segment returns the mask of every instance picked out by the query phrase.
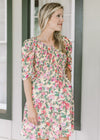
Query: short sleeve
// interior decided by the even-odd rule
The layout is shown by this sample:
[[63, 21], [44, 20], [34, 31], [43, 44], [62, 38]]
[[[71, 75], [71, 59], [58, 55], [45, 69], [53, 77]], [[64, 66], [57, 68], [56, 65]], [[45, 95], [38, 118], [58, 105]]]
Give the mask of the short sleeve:
[[72, 44], [70, 40], [65, 36], [64, 35], [65, 40], [66, 44], [65, 42], [66, 46], [66, 53], [67, 57], [66, 68], [67, 66], [70, 70], [71, 72], [72, 70]]
[[28, 39], [24, 41], [22, 47], [22, 52], [21, 50], [22, 54], [21, 52], [22, 56], [22, 62], [21, 60], [22, 64], [21, 62], [22, 66], [22, 80], [26, 80], [27, 78], [31, 76], [31, 78], [34, 76], [35, 72], [34, 68], [35, 64], [35, 62], [34, 57], [35, 59], [34, 54], [34, 48], [35, 48], [32, 43], [29, 39]]

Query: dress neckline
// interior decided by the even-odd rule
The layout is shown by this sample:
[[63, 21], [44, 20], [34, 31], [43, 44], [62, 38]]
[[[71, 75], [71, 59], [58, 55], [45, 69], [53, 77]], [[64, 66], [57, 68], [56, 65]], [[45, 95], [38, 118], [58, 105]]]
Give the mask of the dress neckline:
[[48, 47], [52, 47], [56, 49], [57, 50], [54, 46], [55, 45], [48, 45], [39, 39], [38, 38], [36, 35], [35, 39], [44, 45]]
[[65, 56], [67, 55], [63, 53], [58, 49], [57, 49], [52, 45], [48, 45], [37, 38], [37, 36], [34, 36], [36, 37], [32, 37], [43, 45], [49, 48], [55, 49], [54, 50], [59, 52], [63, 55]]

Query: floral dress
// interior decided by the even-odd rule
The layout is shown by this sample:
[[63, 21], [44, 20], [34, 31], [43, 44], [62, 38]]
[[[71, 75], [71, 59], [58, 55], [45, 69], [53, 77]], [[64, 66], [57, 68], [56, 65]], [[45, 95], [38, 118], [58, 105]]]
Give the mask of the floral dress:
[[72, 72], [72, 56], [71, 58], [72, 50], [72, 44], [70, 40], [65, 36], [63, 34], [62, 38], [64, 41], [64, 45], [66, 48], [66, 54], [63, 53], [59, 50], [52, 46], [49, 46], [45, 44], [41, 41], [36, 38], [38, 37], [33, 37], [29, 39], [27, 39], [23, 42], [22, 51], [22, 80], [26, 80], [27, 78], [31, 76], [32, 90], [32, 97], [33, 105], [36, 109], [38, 116], [38, 125], [34, 125], [34, 124], [28, 121], [28, 114], [27, 103], [25, 102], [22, 122], [20, 135], [24, 137], [25, 138], [29, 138], [35, 140], [39, 138], [43, 139], [47, 139], [51, 138], [57, 139], [61, 137], [67, 137], [71, 136], [72, 132], [74, 132], [74, 102], [72, 86], [71, 82], [69, 81], [67, 76], [65, 73], [65, 67], [69, 67], [69, 68]]

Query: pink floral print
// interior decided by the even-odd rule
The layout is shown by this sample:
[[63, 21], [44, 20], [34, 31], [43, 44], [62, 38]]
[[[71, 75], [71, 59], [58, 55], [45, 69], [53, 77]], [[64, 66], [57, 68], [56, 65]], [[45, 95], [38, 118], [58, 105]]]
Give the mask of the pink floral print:
[[74, 131], [74, 100], [72, 86], [71, 82], [69, 81], [67, 76], [65, 73], [65, 67], [69, 67], [69, 68], [72, 72], [72, 56], [71, 58], [72, 50], [72, 44], [70, 40], [65, 36], [62, 36], [66, 49], [66, 54], [63, 53], [59, 50], [52, 46], [48, 46], [36, 38], [38, 37], [33, 37], [29, 39], [27, 39], [23, 42], [22, 51], [22, 80], [26, 80], [27, 78], [31, 76], [32, 90], [32, 96], [33, 106], [35, 107], [38, 114], [38, 125], [36, 125], [36, 126], [28, 121], [28, 114], [27, 103], [25, 103], [24, 107], [23, 118], [22, 122], [20, 135], [24, 137], [25, 138], [29, 138], [35, 140], [38, 138], [44, 139], [66, 137], [71, 136], [71, 135]]

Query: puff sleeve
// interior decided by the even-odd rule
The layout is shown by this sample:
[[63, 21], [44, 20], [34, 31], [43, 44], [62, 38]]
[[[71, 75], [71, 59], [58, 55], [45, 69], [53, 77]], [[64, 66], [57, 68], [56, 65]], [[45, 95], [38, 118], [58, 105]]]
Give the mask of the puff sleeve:
[[66, 46], [66, 53], [67, 57], [66, 68], [67, 66], [70, 70], [71, 72], [72, 70], [72, 44], [70, 40], [66, 37], [65, 36]]
[[29, 39], [28, 39], [24, 41], [22, 47], [21, 51], [22, 57], [21, 63], [22, 65], [21, 64], [22, 68], [22, 80], [26, 80], [27, 78], [31, 76], [31, 79], [33, 77], [35, 72], [34, 68], [35, 64], [34, 55], [34, 48], [35, 48], [32, 43]]

